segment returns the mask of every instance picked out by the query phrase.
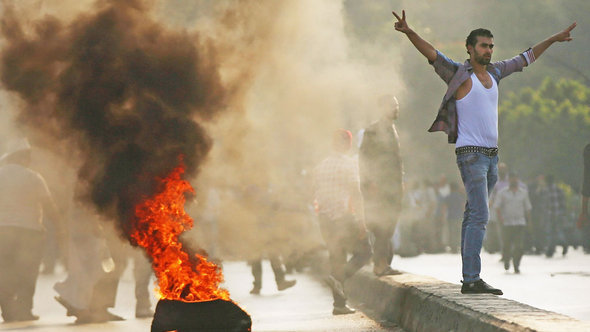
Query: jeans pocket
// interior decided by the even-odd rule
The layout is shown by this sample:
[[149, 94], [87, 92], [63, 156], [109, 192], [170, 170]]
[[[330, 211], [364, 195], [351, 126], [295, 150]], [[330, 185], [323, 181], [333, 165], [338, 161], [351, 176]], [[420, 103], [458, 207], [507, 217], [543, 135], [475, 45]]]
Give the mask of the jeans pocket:
[[461, 154], [457, 156], [457, 163], [459, 167], [463, 166], [472, 165], [478, 161], [479, 159], [479, 154], [477, 153], [464, 153], [466, 154]]

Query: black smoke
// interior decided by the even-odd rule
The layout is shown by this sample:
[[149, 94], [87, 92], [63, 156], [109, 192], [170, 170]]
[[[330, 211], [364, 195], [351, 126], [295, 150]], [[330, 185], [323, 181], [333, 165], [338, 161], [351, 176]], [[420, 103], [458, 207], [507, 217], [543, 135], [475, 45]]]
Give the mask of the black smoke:
[[18, 121], [42, 137], [66, 143], [83, 162], [78, 173], [80, 182], [87, 184], [83, 196], [92, 202], [100, 213], [119, 222], [124, 231], [129, 231], [129, 221], [138, 202], [156, 191], [156, 178], [166, 176], [179, 162], [179, 156], [183, 156], [187, 179], [195, 175], [211, 146], [211, 141], [199, 122], [209, 120], [224, 107], [226, 95], [218, 71], [215, 50], [211, 43], [185, 31], [171, 31], [149, 17], [149, 4], [136, 0], [97, 2], [95, 11], [83, 14], [67, 24], [56, 17], [47, 16], [33, 23], [33, 29], [27, 29], [15, 9], [6, 4], [1, 21], [1, 30], [4, 43], [0, 60], [1, 80], [3, 88], [16, 94], [25, 102], [19, 112]]

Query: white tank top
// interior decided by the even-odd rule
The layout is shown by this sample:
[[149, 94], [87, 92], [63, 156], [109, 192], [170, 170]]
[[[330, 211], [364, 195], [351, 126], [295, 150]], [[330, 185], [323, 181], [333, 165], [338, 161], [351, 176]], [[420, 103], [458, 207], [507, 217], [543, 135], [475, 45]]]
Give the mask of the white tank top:
[[498, 90], [496, 82], [490, 75], [492, 82], [492, 88], [486, 89], [477, 77], [475, 73], [471, 73], [471, 77], [472, 85], [471, 89], [466, 96], [456, 102], [458, 121], [458, 137], [456, 147], [471, 146], [490, 147], [498, 147]]

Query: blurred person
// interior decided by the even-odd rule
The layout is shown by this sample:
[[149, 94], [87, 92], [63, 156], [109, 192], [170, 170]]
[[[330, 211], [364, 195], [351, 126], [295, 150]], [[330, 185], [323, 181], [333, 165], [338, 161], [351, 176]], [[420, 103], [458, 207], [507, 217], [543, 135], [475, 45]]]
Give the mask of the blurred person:
[[107, 309], [114, 307], [120, 279], [128, 264], [128, 259], [133, 261], [133, 274], [135, 285], [136, 308], [135, 313], [136, 318], [144, 318], [153, 317], [154, 313], [151, 309], [150, 292], [150, 279], [152, 275], [151, 265], [142, 249], [132, 247], [120, 238], [112, 225], [103, 225], [96, 215], [85, 207], [78, 205], [72, 215], [77, 217], [74, 222], [83, 226], [72, 225], [71, 249], [68, 264], [68, 277], [63, 281], [55, 284], [54, 288], [59, 295], [54, 298], [67, 309], [67, 316], [76, 316], [76, 324], [100, 323], [110, 321], [121, 321], [125, 318], [112, 313]]
[[[490, 253], [502, 252], [501, 249], [503, 247], [502, 240], [502, 225], [497, 220], [496, 212], [493, 208], [489, 210], [489, 220], [486, 229], [483, 246], [486, 251]], [[489, 206], [493, 207], [497, 192], [509, 186], [509, 182], [508, 178], [509, 170], [507, 164], [503, 162], [498, 162], [498, 179], [490, 195], [489, 202]], [[502, 255], [501, 262], [504, 258]]]
[[445, 198], [450, 194], [450, 188], [446, 177], [443, 173], [439, 178], [435, 185], [435, 189], [436, 201], [433, 219], [433, 228], [434, 232], [433, 237], [433, 253], [441, 253], [445, 251], [444, 243], [447, 237], [445, 223], [446, 225], [445, 216], [443, 215], [444, 209], [444, 202]]
[[411, 257], [419, 255], [421, 250], [419, 238], [420, 238], [420, 233], [417, 226], [421, 217], [417, 216], [420, 212], [417, 205], [417, 190], [419, 186], [414, 180], [407, 185], [404, 190], [404, 196], [402, 202], [402, 209], [399, 222], [394, 235], [394, 249], [396, 254], [402, 257]]
[[68, 250], [67, 269], [68, 273], [66, 279], [55, 284], [54, 289], [58, 294], [54, 299], [67, 309], [67, 316], [75, 316], [77, 324], [97, 323], [113, 320], [122, 320], [122, 318], [109, 312], [103, 300], [97, 300], [97, 296], [101, 298], [106, 294], [97, 285], [110, 279], [109, 273], [115, 274], [115, 264], [120, 263], [116, 256], [115, 260], [107, 243], [105, 231], [97, 214], [81, 202], [74, 200], [69, 212], [68, 225]]
[[499, 224], [502, 226], [502, 235], [503, 241], [502, 254], [504, 261], [504, 266], [505, 270], [509, 270], [510, 266], [510, 261], [512, 260], [515, 273], [520, 273], [520, 264], [524, 251], [524, 237], [527, 220], [530, 220], [530, 212], [532, 207], [529, 199], [528, 192], [519, 185], [519, 178], [515, 172], [510, 172], [509, 177], [509, 187], [499, 190], [493, 206], [496, 210]]
[[437, 195], [432, 181], [426, 178], [423, 182], [420, 202], [421, 206], [424, 210], [424, 218], [421, 222], [421, 232], [423, 239], [423, 250], [427, 253], [436, 253], [436, 242], [435, 238], [439, 235], [436, 232], [434, 225], [435, 221], [435, 215], [437, 204]]
[[547, 204], [545, 226], [546, 246], [547, 244], [545, 255], [550, 258], [554, 255], [557, 243], [562, 246], [562, 255], [565, 256], [568, 250], [568, 245], [565, 238], [563, 227], [564, 219], [566, 216], [566, 208], [565, 195], [563, 191], [555, 182], [553, 175], [547, 175], [546, 177], [547, 189], [545, 193], [546, 197], [545, 200]]
[[585, 226], [590, 223], [588, 203], [590, 196], [590, 144], [587, 144], [584, 149], [583, 156], [584, 167], [583, 168], [582, 200], [581, 209], [579, 216], [577, 225], [579, 229]]
[[[281, 256], [277, 254], [272, 253], [265, 256], [269, 261], [273, 272], [275, 277], [276, 286], [279, 291], [283, 291], [296, 285], [296, 280], [286, 280], [285, 277], [286, 274], [284, 265]], [[262, 265], [263, 257], [256, 259], [252, 260], [248, 263], [251, 265], [251, 272], [254, 278], [253, 284], [253, 288], [251, 289], [250, 294], [259, 295], [262, 287], [262, 280], [263, 272]]]
[[450, 182], [450, 193], [444, 198], [443, 205], [443, 214], [448, 230], [449, 236], [448, 241], [448, 245], [452, 253], [458, 253], [461, 242], [459, 237], [461, 230], [461, 223], [463, 218], [463, 214], [465, 201], [465, 194], [461, 192], [460, 188], [456, 182]]
[[[317, 209], [320, 229], [328, 250], [331, 269], [331, 275], [325, 280], [333, 292], [333, 315], [351, 314], [356, 311], [347, 305], [347, 300], [343, 288], [343, 283], [367, 263], [371, 257], [371, 250], [368, 238], [364, 215], [363, 199], [361, 194], [358, 164], [355, 159], [348, 155], [352, 142], [352, 134], [348, 130], [340, 129], [334, 133], [332, 141], [333, 153], [315, 167], [313, 181], [314, 199]], [[349, 253], [353, 254], [351, 258], [347, 259]]]
[[31, 147], [27, 139], [22, 139], [11, 142], [8, 151], [0, 157], [0, 308], [5, 322], [37, 320], [39, 316], [32, 314], [33, 299], [43, 254], [45, 231], [44, 220], [49, 219], [54, 225], [60, 239], [64, 237], [61, 217], [44, 178], [38, 173], [31, 169]]
[[444, 131], [448, 136], [448, 143], [455, 143], [458, 166], [466, 189], [467, 201], [462, 230], [462, 271], [463, 277], [461, 293], [489, 293], [501, 295], [502, 291], [484, 282], [480, 277], [481, 267], [480, 253], [489, 217], [489, 195], [492, 191], [497, 180], [498, 148], [498, 84], [501, 79], [530, 65], [549, 47], [554, 43], [572, 40], [571, 31], [575, 28], [576, 22], [564, 30], [549, 37], [522, 53], [510, 59], [492, 63], [491, 59], [493, 51], [493, 36], [489, 30], [483, 29], [473, 30], [466, 39], [466, 46], [469, 59], [462, 64], [448, 58], [410, 28], [406, 21], [406, 15], [404, 10], [401, 17], [393, 12], [396, 18], [395, 29], [405, 34], [413, 45], [433, 66], [436, 72], [448, 86], [437, 116], [429, 131]]
[[581, 193], [581, 210], [579, 216], [578, 215], [577, 227], [582, 230], [582, 243], [585, 253], [590, 253], [590, 214], [588, 205], [590, 194], [590, 144], [587, 144], [584, 149], [583, 156], [583, 161], [584, 165], [583, 172], [583, 181]]
[[547, 187], [544, 175], [541, 174], [536, 176], [534, 181], [529, 186], [529, 197], [532, 205], [530, 225], [532, 237], [532, 246], [534, 247], [533, 254], [539, 255], [545, 253], [546, 244], [545, 227], [547, 215], [547, 203], [546, 201], [547, 197], [546, 190], [547, 192]]
[[399, 138], [394, 121], [399, 117], [399, 104], [396, 97], [384, 96], [379, 101], [381, 118], [365, 129], [359, 152], [359, 166], [361, 189], [363, 196], [367, 226], [374, 239], [373, 252], [374, 274], [378, 276], [392, 275], [398, 273], [391, 268], [394, 252], [391, 240], [396, 228], [401, 210], [403, 194], [403, 168], [400, 150]]
[[285, 269], [280, 251], [278, 247], [280, 242], [276, 231], [277, 223], [276, 214], [278, 206], [273, 203], [268, 192], [264, 192], [260, 186], [256, 185], [248, 185], [245, 191], [243, 199], [249, 209], [251, 209], [256, 220], [256, 239], [258, 251], [254, 259], [248, 260], [251, 267], [251, 272], [254, 279], [252, 288], [250, 294], [259, 295], [261, 290], [263, 275], [262, 263], [263, 259], [268, 259], [274, 274], [277, 290], [282, 291], [295, 286], [297, 280], [286, 280], [286, 274]]

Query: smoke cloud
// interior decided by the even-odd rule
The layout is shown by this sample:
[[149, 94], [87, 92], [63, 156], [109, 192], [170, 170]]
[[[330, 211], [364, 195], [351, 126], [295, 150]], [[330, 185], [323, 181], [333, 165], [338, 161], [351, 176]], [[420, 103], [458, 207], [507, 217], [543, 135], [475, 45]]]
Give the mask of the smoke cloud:
[[[364, 40], [362, 50], [348, 34], [345, 1], [288, 0], [284, 1], [75, 1], [31, 1], [15, 4], [5, 2], [2, 20], [2, 85], [16, 96], [17, 118], [34, 142], [60, 152], [76, 162], [79, 180], [87, 185], [83, 196], [108, 218], [117, 220], [125, 230], [134, 205], [143, 197], [155, 191], [153, 178], [164, 175], [177, 165], [179, 155], [184, 155], [188, 178], [197, 180], [197, 188], [219, 187], [224, 208], [219, 217], [220, 229], [226, 242], [237, 248], [237, 243], [255, 240], [264, 233], [256, 224], [262, 219], [279, 222], [284, 233], [268, 235], [273, 238], [291, 238], [295, 232], [286, 225], [308, 217], [308, 204], [311, 199], [308, 184], [310, 170], [330, 152], [330, 139], [334, 130], [341, 127], [357, 131], [379, 118], [378, 99], [385, 94], [395, 94], [404, 108], [404, 87], [396, 72], [399, 66], [395, 51], [387, 53], [379, 46]], [[252, 185], [269, 195], [254, 205], [242, 196]], [[279, 204], [289, 212], [267, 216], [269, 206]], [[385, 22], [392, 19], [387, 11], [382, 18]], [[207, 205], [202, 192], [199, 199]]]
[[188, 176], [193, 176], [210, 148], [212, 142], [196, 119], [209, 120], [224, 107], [226, 92], [221, 83], [214, 49], [196, 35], [166, 29], [148, 16], [148, 3], [132, 0], [98, 3], [95, 12], [82, 14], [67, 24], [52, 16], [47, 16], [35, 22], [30, 33], [26, 32], [14, 7], [5, 4], [1, 27], [5, 42], [2, 54], [2, 83], [7, 90], [16, 92], [25, 103], [18, 116], [19, 121], [48, 137], [75, 142], [81, 163], [78, 179], [88, 185], [87, 196], [103, 215], [119, 221], [124, 230], [137, 202], [154, 192], [154, 178], [168, 174], [178, 163], [182, 154]]

